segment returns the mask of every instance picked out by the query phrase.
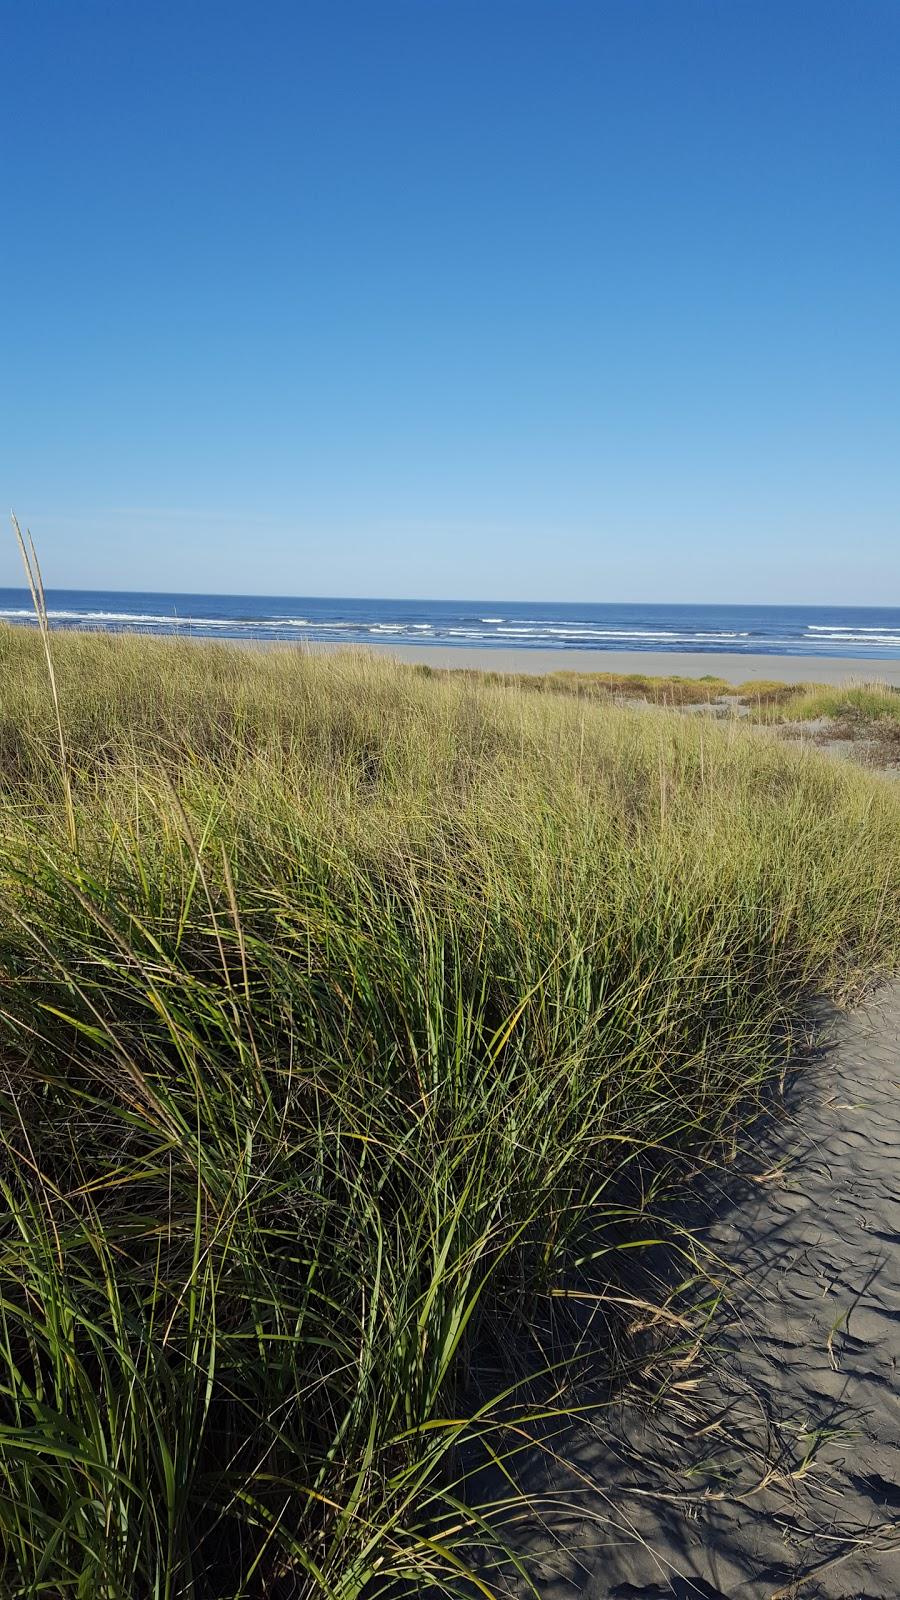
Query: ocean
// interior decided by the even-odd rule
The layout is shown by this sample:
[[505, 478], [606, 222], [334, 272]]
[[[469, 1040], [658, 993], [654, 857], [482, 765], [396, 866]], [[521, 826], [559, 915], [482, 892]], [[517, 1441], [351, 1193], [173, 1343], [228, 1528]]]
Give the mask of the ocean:
[[[900, 608], [672, 605], [406, 600], [239, 596], [73, 590], [47, 591], [48, 612], [53, 626], [62, 629], [102, 630], [249, 640], [322, 641], [345, 644], [397, 643], [489, 648], [616, 650], [716, 653], [900, 658]], [[23, 589], [0, 589], [0, 620], [34, 626], [29, 594]]]

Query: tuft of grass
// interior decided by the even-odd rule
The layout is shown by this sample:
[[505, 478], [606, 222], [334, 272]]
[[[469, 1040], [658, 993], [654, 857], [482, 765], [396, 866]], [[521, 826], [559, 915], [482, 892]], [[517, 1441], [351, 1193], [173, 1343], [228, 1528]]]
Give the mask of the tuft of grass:
[[[598, 1322], [612, 1331], [615, 1301], [692, 1159], [724, 1160], [789, 1043], [792, 1016], [810, 990], [845, 992], [863, 975], [895, 966], [900, 948], [900, 798], [888, 786], [751, 729], [614, 706], [608, 697], [423, 672], [354, 653], [334, 657], [108, 636], [55, 635], [52, 648], [78, 854], [58, 780], [59, 738], [40, 636], [0, 629], [0, 1593], [12, 1600], [275, 1600], [421, 1589], [470, 1594], [480, 1549], [524, 1513], [513, 1470], [532, 1412], [521, 1378], [547, 1365], [536, 1334], [583, 1279], [585, 1255], [602, 1264]], [[485, 1501], [479, 1470], [504, 1462], [507, 1497]]]
[[807, 721], [825, 718], [843, 723], [861, 726], [900, 723], [900, 688], [878, 682], [874, 683], [850, 683], [836, 686], [818, 685], [802, 686], [799, 691], [782, 701], [779, 706], [780, 718], [789, 721]]
[[746, 681], [730, 688], [728, 692], [753, 709], [776, 707], [791, 702], [816, 686], [801, 684], [791, 684], [778, 680], [760, 680]]

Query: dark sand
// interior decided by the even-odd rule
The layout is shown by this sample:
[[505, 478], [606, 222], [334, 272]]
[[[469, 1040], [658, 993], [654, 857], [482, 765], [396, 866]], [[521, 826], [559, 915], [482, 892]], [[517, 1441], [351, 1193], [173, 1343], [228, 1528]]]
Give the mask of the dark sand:
[[[513, 673], [545, 674], [559, 671], [697, 677], [713, 675], [732, 683], [763, 679], [790, 682], [842, 683], [849, 681], [880, 681], [900, 686], [900, 659], [865, 660], [846, 657], [743, 655], [715, 653], [606, 651], [553, 649], [479, 648], [378, 644], [365, 648], [409, 662], [437, 667]], [[311, 645], [311, 649], [337, 647]]]
[[[655, 1412], [624, 1403], [611, 1430], [609, 1412], [594, 1436], [589, 1428], [559, 1450], [577, 1469], [552, 1471], [548, 1487], [558, 1509], [529, 1543], [538, 1556], [537, 1586], [543, 1600], [860, 1600], [898, 1600], [900, 1588], [900, 984], [893, 984], [866, 1009], [833, 1025], [834, 1044], [822, 1061], [799, 1067], [782, 1109], [770, 1118], [738, 1181], [711, 1195], [698, 1231], [726, 1300], [703, 1337], [705, 1355], [676, 1364], [666, 1404]], [[573, 1489], [575, 1504], [559, 1515]]]

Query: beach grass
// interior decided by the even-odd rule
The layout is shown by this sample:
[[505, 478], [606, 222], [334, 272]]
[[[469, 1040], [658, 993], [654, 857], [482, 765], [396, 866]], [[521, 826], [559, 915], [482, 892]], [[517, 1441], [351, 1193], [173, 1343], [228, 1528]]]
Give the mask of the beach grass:
[[[645, 703], [674, 708], [723, 709], [776, 707], [796, 699], [818, 686], [787, 683], [781, 680], [749, 680], [735, 684], [714, 674], [695, 676], [631, 673], [558, 671], [546, 673], [501, 673], [485, 669], [471, 673], [478, 680], [537, 694], [562, 694], [591, 699], [610, 699], [624, 703]], [[437, 668], [419, 664], [415, 669], [425, 675], [440, 677], [459, 672], [460, 668]]]
[[883, 683], [860, 682], [840, 685], [809, 685], [784, 698], [778, 707], [781, 720], [806, 721], [828, 719], [838, 723], [859, 725], [900, 724], [900, 688]]
[[[638, 673], [626, 674], [564, 670], [548, 673], [507, 673], [482, 670], [470, 674], [482, 682], [539, 694], [565, 694], [583, 698], [630, 700], [670, 706], [701, 705], [739, 692], [715, 674], [694, 678], [677, 675], [657, 676]], [[459, 668], [438, 668], [422, 665], [414, 669], [427, 675], [442, 677], [450, 672], [459, 673]]]
[[[524, 1512], [513, 1466], [555, 1362], [537, 1336], [586, 1285], [597, 1298], [594, 1337], [611, 1341], [639, 1259], [694, 1161], [726, 1162], [790, 1047], [792, 1023], [811, 993], [842, 994], [897, 963], [900, 946], [900, 799], [888, 784], [754, 729], [456, 674], [433, 674], [355, 653], [331, 656], [107, 636], [53, 635], [58, 724], [39, 635], [1, 629], [0, 662], [0, 1592], [12, 1600], [244, 1600], [408, 1592], [491, 1593], [478, 1552]], [[481, 1467], [506, 1486], [484, 1498]]]

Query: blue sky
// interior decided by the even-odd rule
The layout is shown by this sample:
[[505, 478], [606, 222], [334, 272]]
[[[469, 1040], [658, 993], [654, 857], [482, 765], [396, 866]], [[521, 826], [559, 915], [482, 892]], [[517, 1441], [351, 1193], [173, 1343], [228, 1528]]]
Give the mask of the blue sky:
[[[895, 0], [350, 0], [126, 4], [30, 0], [4, 9], [2, 336], [1, 494], [34, 529], [49, 585], [261, 593], [900, 604], [900, 4]], [[0, 540], [0, 584], [20, 583], [12, 540]]]

